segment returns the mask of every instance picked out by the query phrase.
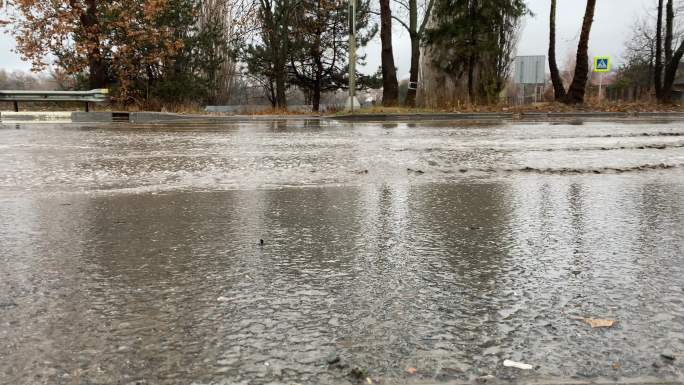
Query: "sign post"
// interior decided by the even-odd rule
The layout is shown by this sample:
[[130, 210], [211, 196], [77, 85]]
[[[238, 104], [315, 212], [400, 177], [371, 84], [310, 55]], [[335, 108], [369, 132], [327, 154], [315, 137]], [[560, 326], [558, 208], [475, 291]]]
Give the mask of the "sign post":
[[610, 57], [606, 56], [600, 56], [598, 57], [594, 57], [593, 72], [599, 73], [599, 82], [598, 99], [600, 103], [602, 96], [603, 74], [610, 71]]
[[535, 104], [538, 100], [539, 88], [545, 84], [545, 77], [546, 57], [542, 55], [537, 55], [535, 56], [517, 56], [515, 59], [515, 67], [514, 80], [516, 84], [521, 85], [521, 92], [520, 103], [525, 104], [527, 99], [526, 91], [527, 85], [534, 85], [534, 92], [533, 101]]

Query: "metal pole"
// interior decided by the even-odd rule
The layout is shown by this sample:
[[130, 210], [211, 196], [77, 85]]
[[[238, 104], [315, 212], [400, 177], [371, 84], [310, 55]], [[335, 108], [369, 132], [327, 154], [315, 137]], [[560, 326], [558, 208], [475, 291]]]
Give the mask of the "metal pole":
[[601, 102], [602, 98], [602, 85], [603, 79], [603, 75], [602, 71], [599, 75], [599, 82], [598, 99], [599, 103]]
[[356, 82], [355, 70], [356, 64], [356, 5], [357, 7], [356, 0], [350, 0], [349, 11], [349, 26], [350, 30], [349, 45], [349, 96], [351, 112], [353, 115], [354, 109]]

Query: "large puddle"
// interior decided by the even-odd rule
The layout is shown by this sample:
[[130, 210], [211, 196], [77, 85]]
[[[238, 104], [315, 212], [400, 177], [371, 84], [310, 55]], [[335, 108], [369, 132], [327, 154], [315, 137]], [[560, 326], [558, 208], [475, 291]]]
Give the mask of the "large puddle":
[[[307, 384], [473, 382], [664, 381], [683, 382], [684, 378], [684, 123], [501, 124], [344, 124], [313, 121], [215, 125], [156, 126], [0, 125], [0, 384]], [[580, 318], [616, 319], [613, 328], [593, 329]], [[506, 358], [535, 366], [530, 372], [502, 366]]]
[[212, 125], [200, 124], [135, 126], [131, 125], [0, 125], [0, 187], [3, 191], [78, 192], [129, 192], [133, 193], [186, 190], [219, 190], [322, 186], [440, 182], [451, 183], [470, 178], [506, 178], [521, 173], [555, 175], [580, 174], [610, 174], [679, 168], [684, 167], [684, 123], [663, 123], [641, 122], [630, 124], [603, 123], [567, 124], [433, 122], [420, 124], [337, 123], [328, 121], [277, 121]]

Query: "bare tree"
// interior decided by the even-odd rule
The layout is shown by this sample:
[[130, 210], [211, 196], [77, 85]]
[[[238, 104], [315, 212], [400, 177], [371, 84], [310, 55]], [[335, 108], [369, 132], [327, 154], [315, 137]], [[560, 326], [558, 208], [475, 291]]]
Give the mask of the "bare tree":
[[572, 83], [563, 101], [565, 104], [576, 104], [583, 103], [587, 84], [589, 70], [588, 49], [589, 39], [595, 11], [596, 0], [587, 0], [587, 3], [577, 51], [575, 72]]
[[425, 34], [426, 27], [434, 5], [434, 0], [394, 0], [395, 4], [403, 8], [408, 17], [408, 23], [397, 16], [393, 18], [408, 32], [411, 43], [411, 62], [409, 76], [409, 85], [406, 96], [405, 105], [412, 107], [416, 105], [417, 86], [419, 75], [421, 48], [421, 41]]
[[257, 2], [249, 0], [203, 0], [200, 4], [200, 13], [198, 20], [200, 30], [205, 30], [211, 28], [217, 28], [224, 44], [214, 47], [217, 55], [223, 58], [219, 66], [209, 75], [212, 85], [209, 97], [212, 102], [226, 103], [231, 97], [234, 79], [237, 73], [235, 54], [241, 43], [248, 39], [256, 30], [256, 20]]
[[566, 96], [566, 92], [559, 71], [556, 60], [556, 10], [557, 0], [551, 0], [550, 23], [549, 49], [548, 56], [551, 78], [554, 90], [554, 94], [555, 100], [561, 100]]
[[381, 22], [380, 26], [381, 48], [382, 77], [383, 79], [383, 106], [389, 106], [397, 105], [398, 100], [398, 84], [393, 54], [392, 39], [392, 15], [390, 5], [390, 0], [380, 0], [380, 16]]
[[625, 63], [620, 69], [618, 74], [623, 87], [631, 87], [641, 90], [649, 90], [655, 89], [655, 94], [659, 102], [667, 103], [671, 102], [673, 84], [684, 52], [684, 34], [677, 22], [677, 15], [684, 12], [684, 3], [680, 2], [676, 7], [674, 0], [658, 0], [655, 8], [657, 15], [653, 15], [647, 12], [643, 19], [637, 21], [630, 36], [625, 44]]
[[[674, 24], [675, 17], [674, 4], [674, 0], [668, 0], [666, 14], [666, 23], [664, 47], [665, 54], [664, 71], [664, 78], [661, 93], [659, 100], [663, 103], [672, 103], [672, 92], [673, 86], [679, 65], [684, 55], [684, 39], [680, 39], [679, 46], [676, 50], [673, 50], [674, 44], [675, 25]], [[655, 77], [659, 78], [661, 74], [657, 73]]]
[[663, 0], [658, 0], [657, 14], [656, 37], [656, 49], [654, 81], [655, 87], [656, 96], [659, 100], [662, 96], [662, 73], [663, 69], [662, 58], [662, 49], [663, 45], [662, 36], [662, 28], [663, 6]]

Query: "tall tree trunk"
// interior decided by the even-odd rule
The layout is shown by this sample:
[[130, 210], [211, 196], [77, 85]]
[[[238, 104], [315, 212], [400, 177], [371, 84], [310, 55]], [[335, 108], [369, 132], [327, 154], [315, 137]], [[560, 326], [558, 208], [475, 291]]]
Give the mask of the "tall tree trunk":
[[276, 107], [280, 109], [286, 109], [287, 107], [286, 93], [287, 79], [286, 68], [287, 52], [282, 46], [281, 36], [274, 31], [274, 32], [270, 34], [271, 40], [271, 52], [273, 67], [275, 81], [276, 95]]
[[277, 106], [277, 96], [276, 96], [274, 83], [272, 80], [268, 80], [268, 88], [267, 93], [269, 101], [271, 104], [272, 108], [276, 108]]
[[673, 52], [672, 57], [670, 61], [667, 65], [665, 69], [665, 75], [663, 85], [661, 98], [661, 102], [666, 103], [671, 103], [672, 101], [673, 86], [681, 60], [684, 55], [684, 42], [683, 40], [677, 50]]
[[319, 112], [320, 110], [321, 92], [321, 75], [320, 73], [316, 75], [316, 78], [314, 83], [312, 99], [312, 111], [315, 112]]
[[415, 107], [416, 103], [417, 90], [418, 78], [420, 62], [420, 38], [416, 34], [416, 37], [411, 36], [411, 62], [409, 78], [409, 89], [408, 87], [405, 103], [406, 106], [411, 107]]
[[647, 87], [648, 91], [652, 90], [652, 85], [654, 77], [654, 61], [655, 55], [653, 51], [653, 47], [651, 46], [649, 57], [648, 66]]
[[419, 9], [418, 4], [418, 0], [408, 0], [409, 22], [407, 30], [411, 40], [411, 63], [409, 77], [409, 86], [407, 92], [406, 99], [404, 104], [409, 107], [415, 107], [416, 105], [420, 67], [421, 53], [420, 49], [421, 39], [424, 35], [425, 30], [430, 19], [435, 0], [428, 0], [422, 15], [422, 20], [419, 26], [418, 15]]
[[[418, 9], [417, 0], [408, 0], [409, 8], [409, 33], [411, 41], [411, 61], [409, 77], [409, 86], [407, 92], [406, 99], [404, 104], [409, 107], [415, 107], [416, 103], [417, 87], [420, 58], [420, 35], [418, 31]], [[429, 15], [424, 16], [429, 18]]]
[[[475, 56], [477, 31], [477, 27], [475, 22], [472, 22], [470, 28], [470, 34], [468, 52], [467, 86], [469, 99], [469, 103], [473, 104], [476, 103], [475, 84], [474, 86], [475, 78], [474, 80], [475, 68], [477, 61]], [[468, 12], [471, 18], [474, 19], [479, 5], [477, 0], [471, 0]]]
[[[283, 54], [279, 49], [273, 46], [272, 50], [272, 54], [275, 85], [275, 100], [276, 108], [283, 109], [287, 109], [286, 90], [286, 67], [285, 60], [282, 58]], [[280, 44], [279, 40], [274, 36], [278, 36], [274, 34], [273, 44]]]
[[657, 100], [660, 100], [662, 96], [662, 74], [663, 70], [662, 55], [662, 48], [663, 44], [662, 37], [662, 29], [663, 7], [663, 0], [659, 0], [658, 3], [657, 15], [656, 36], [656, 50], [655, 57], [654, 80], [655, 91]]
[[283, 64], [280, 68], [276, 70], [275, 82], [276, 84], [276, 107], [282, 109], [287, 109], [286, 90], [286, 76], [284, 72], [285, 65]]
[[559, 71], [556, 60], [556, 6], [557, 0], [551, 0], [550, 23], [549, 50], [548, 54], [549, 60], [549, 65], [551, 74], [551, 78], [554, 90], [554, 96], [555, 100], [560, 101], [566, 96], [566, 92]]
[[383, 81], [383, 106], [390, 106], [396, 105], [398, 101], [398, 83], [396, 73], [396, 68], [394, 63], [392, 41], [392, 22], [390, 4], [390, 0], [380, 0], [381, 32], [380, 30], [382, 50], [381, 53]]
[[672, 59], [673, 55], [673, 38], [674, 30], [673, 32], [674, 20], [674, 13], [673, 0], [668, 0], [666, 7], [666, 20], [664, 48], [665, 54], [665, 66], [667, 66]]
[[[667, 0], [664, 43], [661, 41], [662, 33], [659, 28], [659, 37], [657, 37], [657, 48], [660, 48], [661, 44], [664, 46], [664, 64], [661, 58], [660, 71], [656, 70], [656, 82], [662, 82], [660, 86], [655, 86], [661, 90], [657, 94], [659, 102], [664, 103], [672, 103], [672, 93], [673, 85], [684, 50], [684, 42], [681, 42], [679, 48], [673, 52], [674, 28], [674, 0]], [[662, 6], [663, 0], [659, 0], [658, 19], [658, 23], [662, 28]], [[658, 57], [656, 59], [658, 64]]]
[[673, 50], [674, 21], [674, 0], [668, 0], [666, 7], [666, 21], [664, 43], [665, 58], [664, 63], [664, 79], [659, 100], [663, 103], [672, 103], [672, 91], [673, 85], [681, 58], [682, 58], [682, 43], [675, 53]]
[[[86, 38], [89, 46], [87, 51], [89, 71], [89, 86], [91, 89], [104, 88], [106, 85], [106, 68], [100, 47], [100, 24], [97, 11], [97, 0], [86, 0], [86, 11], [80, 15], [80, 21], [86, 34]], [[76, 0], [71, 0], [70, 4], [72, 8], [77, 8]]]
[[563, 102], [567, 104], [579, 104], [584, 102], [584, 99], [588, 77], [589, 68], [588, 55], [588, 49], [589, 39], [595, 11], [596, 0], [587, 0], [587, 4], [584, 17], [576, 58], [576, 66], [573, 81]]
[[314, 112], [318, 112], [320, 111], [321, 91], [320, 82], [317, 82], [317, 83], [314, 87], [313, 95], [312, 100], [312, 111]]
[[468, 95], [470, 104], [476, 104], [476, 98], [474, 84], [475, 60], [474, 54], [471, 52], [469, 55], [468, 62], [467, 85]]

